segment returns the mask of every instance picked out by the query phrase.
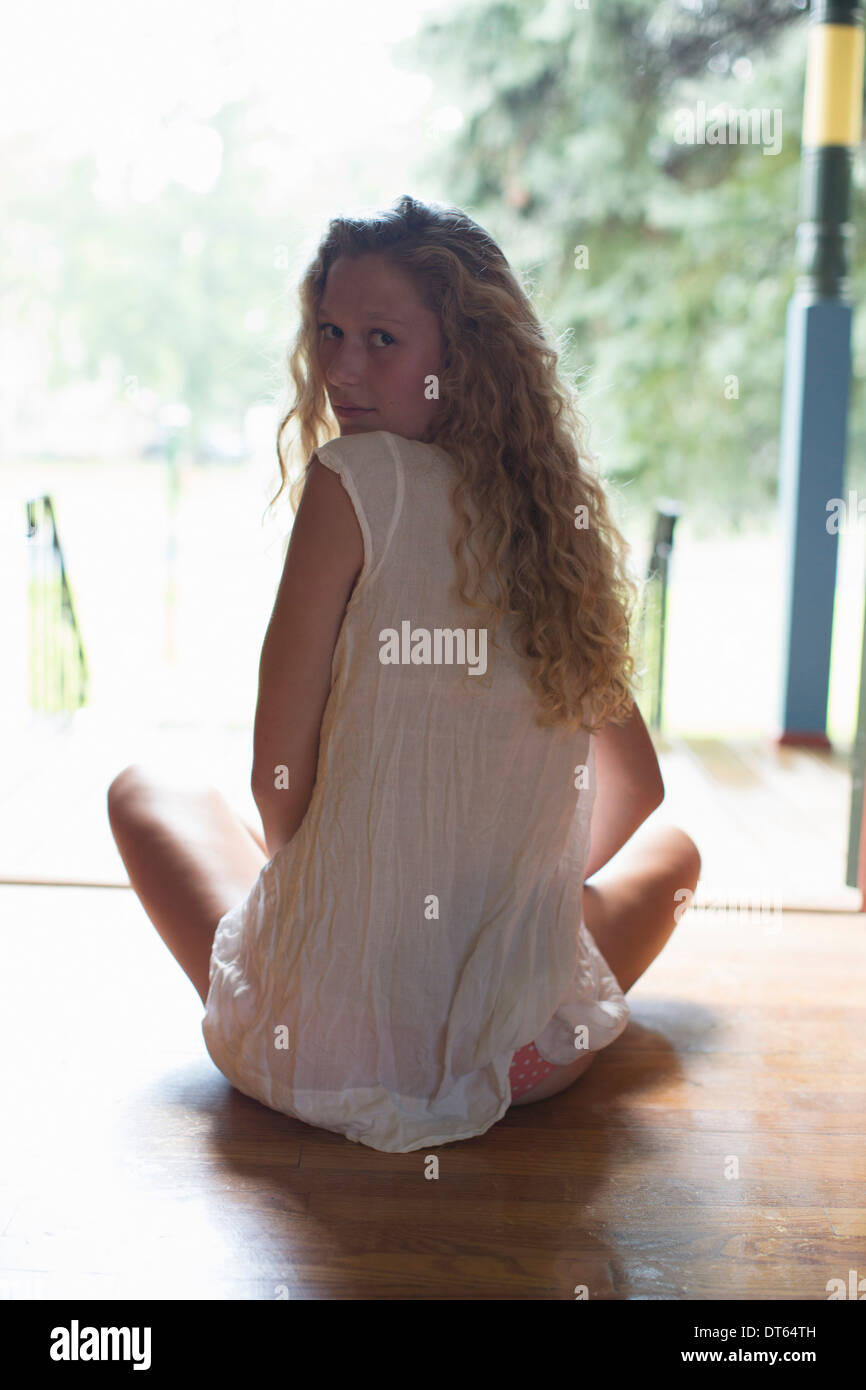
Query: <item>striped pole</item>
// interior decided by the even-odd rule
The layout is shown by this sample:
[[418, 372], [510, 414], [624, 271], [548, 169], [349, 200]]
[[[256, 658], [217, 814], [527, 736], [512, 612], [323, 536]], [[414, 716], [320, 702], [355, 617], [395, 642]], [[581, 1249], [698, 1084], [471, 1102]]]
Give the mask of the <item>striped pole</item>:
[[849, 221], [850, 174], [854, 150], [861, 140], [864, 49], [863, 11], [856, 0], [814, 0], [809, 24], [802, 138], [800, 223], [797, 235], [797, 257], [801, 272], [788, 308], [780, 444], [780, 505], [785, 551], [784, 659], [779, 744], [830, 748], [826, 730], [838, 536], [830, 520], [832, 499], [843, 499], [851, 357], [852, 305], [848, 296], [848, 269], [852, 228]]

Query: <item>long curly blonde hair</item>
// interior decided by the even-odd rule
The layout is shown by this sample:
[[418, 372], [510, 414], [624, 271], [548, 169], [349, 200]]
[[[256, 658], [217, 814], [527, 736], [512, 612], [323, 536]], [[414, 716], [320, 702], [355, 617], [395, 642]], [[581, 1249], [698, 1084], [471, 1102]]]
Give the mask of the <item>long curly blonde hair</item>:
[[[289, 459], [296, 455], [302, 467], [288, 494], [295, 513], [315, 448], [341, 433], [329, 402], [318, 358], [318, 312], [330, 267], [337, 258], [377, 254], [410, 276], [424, 303], [438, 315], [445, 348], [439, 391], [440, 407], [422, 439], [445, 450], [457, 464], [458, 478], [450, 498], [458, 521], [452, 545], [461, 600], [494, 620], [493, 639], [505, 614], [512, 615], [515, 644], [528, 660], [527, 674], [538, 701], [537, 725], [597, 730], [604, 722], [624, 723], [633, 708], [634, 659], [629, 650], [629, 633], [639, 588], [627, 573], [628, 545], [612, 520], [604, 488], [584, 439], [586, 425], [572, 385], [563, 383], [557, 370], [559, 358], [519, 280], [492, 237], [457, 207], [401, 197], [390, 210], [367, 217], [333, 218], [299, 284], [301, 323], [287, 360], [296, 398], [279, 425], [276, 445], [282, 484], [267, 506], [274, 507], [289, 479]], [[465, 504], [468, 494], [484, 523], [485, 540], [472, 593], [467, 592], [467, 554], [479, 532]], [[488, 596], [484, 580], [492, 573], [497, 592]], [[285, 436], [293, 421], [294, 437], [287, 448]]]

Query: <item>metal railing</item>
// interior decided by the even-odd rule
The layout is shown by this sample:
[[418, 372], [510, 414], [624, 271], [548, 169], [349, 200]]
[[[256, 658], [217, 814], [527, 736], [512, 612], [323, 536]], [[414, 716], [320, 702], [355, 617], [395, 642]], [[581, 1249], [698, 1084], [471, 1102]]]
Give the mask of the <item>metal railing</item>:
[[34, 710], [51, 714], [71, 712], [85, 704], [87, 699], [89, 675], [82, 637], [74, 607], [51, 497], [44, 495], [26, 502], [27, 537], [29, 542], [30, 568], [28, 580], [28, 702]]
[[639, 704], [643, 706], [642, 713], [650, 728], [660, 732], [662, 724], [669, 560], [672, 552], [674, 528], [681, 511], [680, 505], [676, 501], [662, 500], [656, 504], [654, 532], [639, 620], [639, 648], [645, 673], [645, 681]]

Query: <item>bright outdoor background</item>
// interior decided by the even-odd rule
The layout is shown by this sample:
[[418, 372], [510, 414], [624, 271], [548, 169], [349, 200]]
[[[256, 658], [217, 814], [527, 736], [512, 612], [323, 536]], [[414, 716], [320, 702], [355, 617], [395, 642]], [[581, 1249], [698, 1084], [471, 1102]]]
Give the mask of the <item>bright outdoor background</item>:
[[[297, 3], [32, 3], [8, 13], [0, 56], [0, 466], [3, 699], [11, 715], [26, 705], [28, 652], [25, 502], [46, 492], [52, 499], [90, 674], [88, 718], [122, 727], [127, 718], [213, 726], [252, 724], [259, 657], [292, 516], [286, 505], [264, 515], [278, 484], [275, 429], [287, 402], [285, 353], [297, 327], [295, 285], [331, 215], [387, 206], [403, 193], [459, 204], [486, 227], [532, 284], [543, 319], [562, 341], [564, 369], [580, 377], [583, 409], [639, 574], [645, 571], [655, 499], [679, 502], [669, 604], [665, 726], [669, 732], [773, 734], [779, 720], [784, 553], [776, 502], [785, 312], [794, 284], [806, 14], [795, 3], [696, 0], [509, 3], [382, 0], [370, 7], [332, 0], [325, 10]], [[843, 747], [854, 737], [866, 568], [866, 516], [841, 533], [828, 734]], [[780, 110], [782, 148], [680, 145], [675, 112], [698, 102]], [[847, 484], [864, 495], [866, 312], [856, 309]], [[865, 171], [855, 159], [853, 300], [866, 298]], [[588, 265], [576, 268], [576, 247], [587, 247]]]

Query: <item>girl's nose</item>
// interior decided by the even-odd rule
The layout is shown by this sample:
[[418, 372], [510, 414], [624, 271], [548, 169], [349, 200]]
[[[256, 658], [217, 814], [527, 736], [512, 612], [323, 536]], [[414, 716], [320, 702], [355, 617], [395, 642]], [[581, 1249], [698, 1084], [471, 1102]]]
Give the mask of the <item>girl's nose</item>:
[[326, 375], [333, 384], [338, 385], [357, 382], [360, 371], [362, 349], [342, 341], [337, 347], [329, 361]]

